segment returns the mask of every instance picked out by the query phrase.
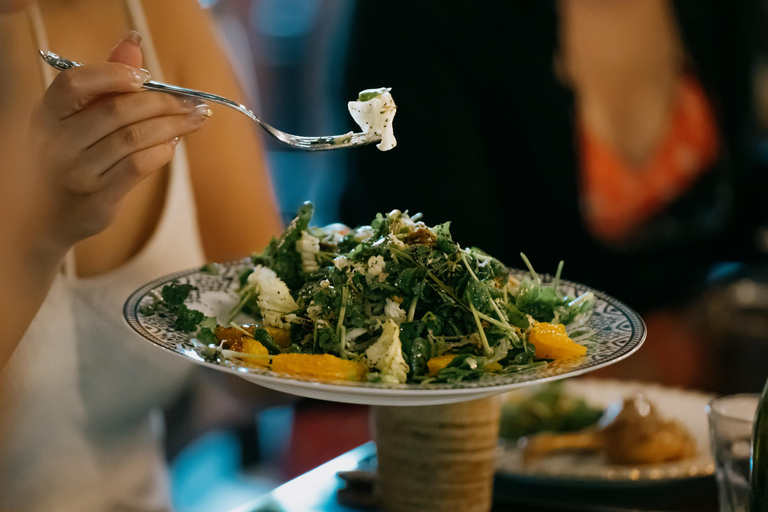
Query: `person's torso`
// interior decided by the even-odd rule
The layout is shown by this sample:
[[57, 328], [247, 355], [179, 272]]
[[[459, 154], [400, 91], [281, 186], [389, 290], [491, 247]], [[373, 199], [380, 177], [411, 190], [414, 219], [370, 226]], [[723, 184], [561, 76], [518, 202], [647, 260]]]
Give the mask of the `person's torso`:
[[[3, 439], [0, 448], [0, 509], [61, 511], [132, 510], [160, 510], [168, 507], [159, 437], [161, 428], [154, 413], [180, 392], [192, 366], [151, 346], [133, 334], [122, 317], [123, 303], [131, 292], [155, 277], [205, 263], [197, 229], [196, 212], [183, 140], [161, 184], [159, 209], [141, 246], [116, 267], [87, 278], [65, 273], [58, 275], [29, 329], [5, 369], [1, 387], [10, 398], [1, 418]], [[129, 21], [146, 24], [138, 2], [127, 0]], [[162, 77], [156, 58], [147, 65], [154, 76]], [[154, 49], [145, 32], [144, 52], [154, 54]]]

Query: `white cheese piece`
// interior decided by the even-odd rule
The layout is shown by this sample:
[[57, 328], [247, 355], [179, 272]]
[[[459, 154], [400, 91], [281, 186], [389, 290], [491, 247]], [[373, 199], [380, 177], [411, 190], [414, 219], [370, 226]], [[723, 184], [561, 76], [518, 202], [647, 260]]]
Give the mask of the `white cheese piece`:
[[359, 95], [364, 98], [371, 97], [365, 101], [349, 101], [348, 108], [351, 116], [360, 127], [364, 133], [372, 132], [382, 137], [381, 142], [376, 147], [382, 151], [386, 151], [395, 147], [397, 143], [393, 131], [393, 121], [397, 108], [388, 88], [363, 90]]

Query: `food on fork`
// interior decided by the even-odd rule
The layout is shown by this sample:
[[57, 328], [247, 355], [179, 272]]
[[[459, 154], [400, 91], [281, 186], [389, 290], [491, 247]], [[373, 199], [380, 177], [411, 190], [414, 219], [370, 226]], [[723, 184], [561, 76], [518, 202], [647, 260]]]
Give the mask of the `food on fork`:
[[382, 137], [381, 142], [376, 147], [382, 151], [387, 151], [395, 147], [397, 143], [393, 131], [393, 121], [397, 108], [390, 93], [390, 88], [367, 89], [359, 93], [358, 100], [348, 102], [348, 109], [351, 116], [360, 127], [365, 134], [372, 132]]
[[610, 462], [618, 464], [649, 464], [674, 461], [687, 458], [696, 455], [696, 441], [683, 425], [673, 420], [665, 420], [660, 417], [655, 408], [641, 393], [610, 405], [596, 426], [574, 433], [552, 434], [546, 433], [533, 436], [524, 441], [523, 458], [526, 463], [551, 454], [570, 451], [590, 451], [603, 453]]
[[[189, 308], [183, 303], [193, 286], [176, 283], [167, 286], [143, 315], [158, 312], [174, 317], [176, 329], [190, 334], [201, 358], [219, 362], [226, 361], [312, 379], [365, 381], [385, 384], [444, 383], [479, 380], [545, 365], [547, 360], [581, 357], [588, 349], [569, 338], [568, 333], [577, 334], [591, 313], [594, 299], [591, 291], [573, 299], [559, 293], [560, 269], [554, 281], [546, 282], [529, 266], [530, 276], [517, 279], [503, 263], [475, 248], [465, 249], [452, 240], [449, 222], [429, 227], [420, 216], [397, 210], [376, 216], [370, 224], [353, 229], [337, 226], [309, 227], [313, 205], [305, 203], [287, 229], [262, 252], [254, 254], [239, 277], [238, 302], [221, 322]], [[215, 264], [205, 267], [215, 272]]]

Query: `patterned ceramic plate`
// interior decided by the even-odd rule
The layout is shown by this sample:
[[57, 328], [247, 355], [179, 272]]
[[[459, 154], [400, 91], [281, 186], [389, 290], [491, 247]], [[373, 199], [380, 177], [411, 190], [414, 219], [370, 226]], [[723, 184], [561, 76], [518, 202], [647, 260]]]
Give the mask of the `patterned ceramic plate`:
[[666, 387], [648, 383], [594, 379], [576, 379], [565, 382], [565, 392], [571, 395], [584, 398], [587, 403], [595, 407], [604, 408], [612, 403], [641, 392], [654, 406], [662, 419], [676, 420], [685, 426], [697, 442], [697, 456], [669, 463], [638, 465], [621, 465], [611, 464], [598, 454], [563, 454], [546, 457], [527, 466], [522, 464], [521, 451], [514, 445], [501, 443], [497, 472], [506, 478], [522, 482], [546, 482], [550, 484], [585, 486], [612, 486], [669, 483], [681, 480], [712, 475], [714, 471], [714, 464], [710, 451], [708, 421], [705, 408], [712, 396], [700, 392]]
[[205, 366], [232, 373], [268, 388], [306, 397], [333, 401], [374, 405], [424, 405], [457, 402], [491, 396], [522, 386], [579, 375], [616, 362], [629, 356], [640, 347], [646, 336], [645, 326], [638, 314], [624, 304], [606, 294], [583, 285], [561, 280], [560, 291], [574, 297], [591, 290], [596, 296], [595, 311], [585, 328], [595, 331], [590, 336], [578, 341], [588, 347], [587, 354], [583, 357], [552, 362], [544, 366], [517, 373], [490, 377], [480, 381], [451, 384], [410, 384], [392, 385], [365, 383], [328, 383], [276, 374], [267, 370], [253, 368], [228, 360], [220, 364], [206, 362], [189, 340], [187, 334], [174, 330], [169, 319], [157, 315], [145, 316], [140, 311], [142, 305], [149, 304], [153, 299], [153, 292], [159, 292], [164, 285], [172, 282], [187, 283], [196, 286], [186, 303], [189, 307], [200, 310], [209, 316], [223, 317], [237, 302], [238, 273], [249, 263], [245, 260], [220, 266], [222, 271], [215, 275], [192, 269], [165, 276], [143, 286], [129, 297], [124, 307], [124, 315], [129, 324], [141, 337], [158, 347]]

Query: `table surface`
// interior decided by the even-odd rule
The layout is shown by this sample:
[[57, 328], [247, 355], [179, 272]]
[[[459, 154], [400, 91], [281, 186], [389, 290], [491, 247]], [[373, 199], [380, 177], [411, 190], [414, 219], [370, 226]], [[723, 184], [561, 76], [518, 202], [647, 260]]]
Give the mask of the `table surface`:
[[[542, 481], [541, 483], [524, 482], [502, 475], [497, 475], [494, 484], [494, 501], [493, 512], [502, 512], [524, 510], [534, 512], [717, 512], [718, 508], [715, 477], [697, 478], [673, 483], [646, 485], [638, 487], [602, 488], [573, 486], [563, 487]], [[344, 482], [337, 476], [337, 472], [367, 469], [375, 455], [375, 443], [368, 442], [292, 480], [254, 501], [237, 508], [231, 512], [370, 512], [375, 508], [352, 508], [340, 505], [336, 493], [344, 487]]]

